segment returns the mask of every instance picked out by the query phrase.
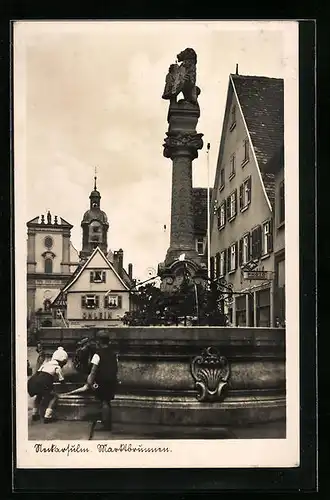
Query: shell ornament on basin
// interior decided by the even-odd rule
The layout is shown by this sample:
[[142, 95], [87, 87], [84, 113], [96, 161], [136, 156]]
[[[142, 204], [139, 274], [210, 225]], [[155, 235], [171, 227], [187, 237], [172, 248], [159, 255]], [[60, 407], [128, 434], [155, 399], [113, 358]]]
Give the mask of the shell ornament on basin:
[[216, 348], [212, 347], [209, 347], [202, 351], [202, 354], [194, 358], [191, 364], [191, 372], [195, 382], [195, 387], [198, 392], [196, 397], [198, 401], [220, 401], [224, 399], [228, 385], [228, 381], [230, 374], [230, 369], [228, 361], [224, 356], [220, 356]]

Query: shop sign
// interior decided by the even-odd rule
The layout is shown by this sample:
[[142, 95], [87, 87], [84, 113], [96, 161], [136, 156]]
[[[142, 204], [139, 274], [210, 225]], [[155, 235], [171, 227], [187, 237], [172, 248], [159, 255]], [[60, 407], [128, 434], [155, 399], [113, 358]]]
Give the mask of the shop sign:
[[253, 271], [245, 271], [243, 277], [244, 275], [244, 279], [249, 280], [273, 280], [275, 275], [275, 273], [271, 271], [265, 271], [255, 270]]

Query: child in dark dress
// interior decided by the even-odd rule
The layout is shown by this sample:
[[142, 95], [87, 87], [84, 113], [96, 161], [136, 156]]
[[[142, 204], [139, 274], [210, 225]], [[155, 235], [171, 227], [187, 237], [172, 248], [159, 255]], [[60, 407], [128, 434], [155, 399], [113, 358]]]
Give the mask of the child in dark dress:
[[51, 360], [42, 364], [42, 365], [38, 370], [28, 381], [28, 392], [31, 397], [35, 397], [32, 413], [32, 420], [35, 421], [40, 419], [40, 406], [42, 401], [46, 401], [47, 407], [44, 416], [44, 423], [48, 423], [54, 420], [53, 415], [53, 408], [57, 401], [58, 397], [54, 390], [53, 385], [55, 381], [65, 382], [62, 371], [62, 367], [67, 363], [68, 355], [63, 347], [59, 347], [53, 354]]
[[68, 393], [69, 394], [80, 394], [91, 390], [95, 397], [100, 403], [102, 415], [102, 420], [104, 429], [111, 431], [112, 427], [112, 421], [111, 400], [114, 400], [117, 384], [117, 375], [118, 367], [117, 356], [113, 349], [109, 343], [109, 337], [102, 331], [100, 331], [98, 336], [97, 349], [91, 360], [91, 368], [85, 385], [75, 390]]

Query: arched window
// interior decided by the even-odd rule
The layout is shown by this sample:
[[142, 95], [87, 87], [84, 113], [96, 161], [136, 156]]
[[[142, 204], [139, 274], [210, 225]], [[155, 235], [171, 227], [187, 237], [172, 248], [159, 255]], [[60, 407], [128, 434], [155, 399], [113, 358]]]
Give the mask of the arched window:
[[44, 302], [44, 311], [50, 311], [51, 309], [51, 300], [47, 299]]
[[45, 260], [45, 273], [49, 274], [52, 273], [53, 266], [53, 262], [52, 259], [48, 258], [46, 259]]

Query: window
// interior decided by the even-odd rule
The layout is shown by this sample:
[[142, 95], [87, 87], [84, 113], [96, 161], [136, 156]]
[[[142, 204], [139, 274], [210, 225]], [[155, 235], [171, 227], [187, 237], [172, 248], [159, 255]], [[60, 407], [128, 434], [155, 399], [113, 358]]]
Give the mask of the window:
[[228, 220], [232, 219], [236, 216], [237, 210], [237, 190], [236, 190], [228, 197], [227, 202], [227, 218]]
[[282, 224], [284, 222], [285, 218], [285, 197], [284, 182], [283, 180], [280, 184], [279, 189], [279, 193], [278, 206], [279, 204], [278, 213], [278, 224]]
[[117, 295], [109, 295], [104, 297], [104, 307], [109, 308], [121, 308], [122, 301], [122, 297]]
[[252, 243], [251, 256], [253, 260], [256, 260], [260, 258], [261, 254], [261, 241], [262, 229], [260, 225], [253, 229], [251, 237]]
[[215, 274], [217, 278], [220, 276], [220, 254], [221, 253], [217, 252], [215, 258]]
[[243, 167], [249, 160], [249, 143], [248, 139], [245, 139], [243, 144], [244, 150], [244, 158], [242, 162]]
[[236, 125], [236, 106], [234, 103], [231, 110], [231, 115], [230, 130], [233, 130]]
[[99, 307], [99, 296], [95, 295], [87, 295], [81, 297], [81, 307], [84, 308], [90, 309], [94, 309]]
[[230, 246], [228, 250], [228, 272], [232, 272], [236, 270], [237, 266], [237, 242], [236, 242]]
[[265, 255], [269, 254], [272, 250], [272, 235], [271, 220], [270, 220], [263, 223], [262, 244], [262, 254]]
[[197, 238], [196, 241], [196, 250], [199, 256], [200, 255], [204, 255], [204, 238]]
[[225, 267], [225, 251], [222, 251], [220, 254], [220, 276], [222, 277], [226, 274]]
[[225, 182], [225, 171], [223, 167], [220, 171], [220, 191], [224, 188]]
[[90, 282], [93, 283], [105, 283], [106, 281], [106, 272], [101, 270], [97, 270], [93, 271], [90, 271]]
[[256, 291], [257, 313], [257, 327], [270, 327], [270, 290], [268, 289], [257, 292]]
[[248, 233], [241, 238], [240, 243], [240, 265], [243, 265], [250, 261], [250, 234]]
[[238, 296], [235, 301], [236, 311], [236, 325], [239, 326], [246, 326], [246, 297], [244, 296]]
[[44, 311], [50, 311], [51, 309], [51, 300], [47, 299], [44, 302]]
[[251, 201], [251, 177], [247, 179], [241, 184], [240, 189], [240, 210], [242, 211], [246, 209], [249, 205]]
[[82, 318], [85, 319], [87, 318], [87, 316], [86, 312], [83, 312], [82, 314]]
[[226, 201], [224, 201], [220, 206], [218, 210], [218, 228], [219, 230], [223, 228], [225, 226], [226, 220]]
[[52, 248], [53, 244], [53, 240], [50, 236], [46, 236], [48, 237], [45, 237], [44, 241], [45, 247], [49, 249]]
[[98, 226], [92, 226], [92, 231], [95, 233], [99, 233], [100, 231], [100, 227]]
[[52, 259], [48, 258], [44, 260], [46, 261], [45, 262], [44, 266], [45, 270], [45, 273], [50, 274], [53, 272], [53, 263]]
[[230, 159], [230, 173], [229, 177], [230, 181], [235, 175], [236, 169], [236, 158], [235, 154], [233, 154]]

